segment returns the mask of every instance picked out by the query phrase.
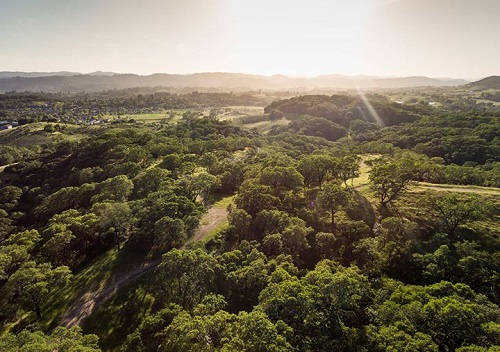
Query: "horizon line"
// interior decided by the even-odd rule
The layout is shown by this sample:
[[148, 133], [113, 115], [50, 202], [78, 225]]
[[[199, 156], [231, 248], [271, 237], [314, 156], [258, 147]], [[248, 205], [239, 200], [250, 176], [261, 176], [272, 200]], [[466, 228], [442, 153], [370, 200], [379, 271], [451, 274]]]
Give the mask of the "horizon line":
[[[201, 74], [239, 74], [243, 75], [268, 77], [281, 76], [288, 78], [303, 79], [309, 79], [327, 76], [336, 76], [350, 78], [355, 78], [357, 77], [389, 79], [394, 78], [414, 78], [419, 77], [435, 79], [468, 80], [467, 81], [485, 78], [492, 76], [496, 76], [496, 74], [488, 74], [477, 77], [463, 77], [443, 76], [420, 74], [414, 74], [400, 75], [396, 74], [386, 75], [382, 75], [363, 73], [348, 74], [338, 73], [326, 73], [307, 75], [308, 74], [300, 75], [277, 73], [271, 74], [234, 71], [203, 71], [182, 73], [174, 72], [160, 72], [144, 73], [109, 71], [107, 70], [98, 70], [86, 72], [67, 70], [61, 70], [52, 71], [46, 70], [42, 71], [20, 70], [1, 70], [0, 73], [13, 73], [36, 74], [46, 74], [69, 73], [76, 75], [89, 75], [99, 73], [103, 73], [113, 75], [126, 75], [149, 76], [165, 74], [166, 75], [174, 75], [185, 76]], [[31, 77], [22, 77], [26, 79]]]

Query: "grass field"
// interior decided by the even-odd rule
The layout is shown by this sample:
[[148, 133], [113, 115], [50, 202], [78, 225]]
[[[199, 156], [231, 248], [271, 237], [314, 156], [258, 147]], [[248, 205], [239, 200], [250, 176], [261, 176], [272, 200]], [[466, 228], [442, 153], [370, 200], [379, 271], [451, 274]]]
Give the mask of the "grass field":
[[[422, 182], [418, 182], [415, 186], [410, 189], [410, 192], [437, 191], [444, 192], [472, 193], [481, 195], [496, 196], [500, 197], [500, 188], [490, 187], [484, 187], [472, 185], [437, 184]], [[352, 183], [355, 188], [364, 193], [368, 192], [369, 188], [369, 174], [371, 167], [366, 162], [380, 157], [380, 155], [372, 154], [367, 154], [362, 156], [362, 159], [360, 163], [360, 176], [352, 180]]]
[[217, 118], [220, 120], [232, 120], [236, 118], [239, 118], [253, 116], [262, 116], [264, 113], [264, 108], [255, 106], [226, 106], [228, 107], [223, 107], [217, 110], [218, 111]]
[[0, 144], [11, 145], [21, 147], [29, 147], [37, 145], [49, 144], [54, 142], [58, 142], [68, 140], [78, 140], [84, 137], [84, 134], [79, 133], [80, 126], [62, 123], [52, 124], [62, 126], [64, 129], [60, 131], [52, 132], [44, 131], [45, 126], [52, 123], [42, 122], [38, 122], [20, 126], [14, 129], [1, 131], [0, 136]]
[[438, 191], [442, 191], [462, 193], [471, 193], [498, 196], [500, 197], [500, 188], [490, 187], [485, 187], [470, 185], [464, 185], [442, 184], [435, 184], [423, 182], [419, 182], [417, 186], [414, 187], [413, 191], [431, 190]]
[[371, 169], [371, 167], [365, 162], [376, 159], [382, 155], [376, 154], [367, 154], [361, 156], [360, 169], [360, 176], [352, 180], [352, 185], [356, 188], [362, 188], [363, 186], [367, 186], [369, 183], [369, 173]]
[[287, 125], [291, 122], [285, 118], [281, 118], [283, 119], [275, 120], [270, 120], [262, 121], [254, 123], [247, 124], [243, 124], [242, 127], [250, 129], [254, 128], [261, 133], [266, 133], [270, 131], [273, 126], [283, 126]]
[[101, 117], [104, 119], [111, 120], [130, 120], [132, 119], [139, 122], [150, 123], [163, 121], [167, 121], [171, 123], [177, 122], [182, 116], [186, 109], [177, 109], [173, 110], [169, 110], [161, 112], [150, 113], [134, 114], [110, 115], [105, 115]]

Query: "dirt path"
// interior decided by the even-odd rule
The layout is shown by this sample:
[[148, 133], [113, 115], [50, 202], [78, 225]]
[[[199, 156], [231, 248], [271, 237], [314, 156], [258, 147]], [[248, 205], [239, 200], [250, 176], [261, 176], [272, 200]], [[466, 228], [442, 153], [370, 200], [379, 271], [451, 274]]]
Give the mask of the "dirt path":
[[0, 173], [2, 172], [8, 167], [18, 164], [17, 162], [15, 163], [9, 164], [1, 166], [0, 167]]
[[[95, 287], [89, 290], [78, 298], [65, 313], [61, 319], [61, 324], [67, 327], [71, 327], [76, 325], [80, 325], [87, 317], [91, 315], [95, 308], [102, 304], [111, 298], [122, 288], [136, 280], [147, 272], [157, 267], [161, 262], [161, 257], [153, 261], [145, 262], [133, 270], [112, 274], [110, 278], [104, 283], [100, 289]], [[205, 238], [227, 221], [227, 204], [231, 201], [232, 197], [228, 197], [215, 204], [208, 211], [202, 218], [199, 226], [190, 242], [195, 241], [199, 241]]]
[[192, 241], [199, 241], [203, 239], [215, 230], [224, 223], [227, 219], [228, 213], [226, 207], [211, 207], [208, 211], [202, 218], [200, 222], [200, 225], [193, 236]]
[[88, 291], [75, 301], [62, 317], [61, 324], [67, 327], [71, 327], [76, 325], [80, 325], [93, 311], [95, 307], [105, 302], [113, 296], [121, 288], [134, 281], [147, 272], [153, 269], [161, 263], [161, 257], [151, 262], [144, 263], [139, 267], [131, 271], [119, 273], [109, 278], [100, 290]]

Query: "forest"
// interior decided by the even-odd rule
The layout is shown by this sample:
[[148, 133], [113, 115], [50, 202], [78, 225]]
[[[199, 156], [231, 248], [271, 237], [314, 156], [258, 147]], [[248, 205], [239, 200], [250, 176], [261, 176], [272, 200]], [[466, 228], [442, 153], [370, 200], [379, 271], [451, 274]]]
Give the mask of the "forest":
[[[283, 352], [491, 352], [500, 350], [500, 310], [498, 306], [500, 257], [500, 111], [497, 103], [498, 91], [451, 87], [422, 89], [411, 88], [298, 95], [291, 92], [168, 92], [142, 88], [77, 94], [20, 92], [0, 94], [0, 120], [19, 121], [19, 126], [0, 132], [0, 351], [87, 352], [112, 351], [131, 352]], [[244, 112], [241, 106], [262, 108], [262, 113]]]

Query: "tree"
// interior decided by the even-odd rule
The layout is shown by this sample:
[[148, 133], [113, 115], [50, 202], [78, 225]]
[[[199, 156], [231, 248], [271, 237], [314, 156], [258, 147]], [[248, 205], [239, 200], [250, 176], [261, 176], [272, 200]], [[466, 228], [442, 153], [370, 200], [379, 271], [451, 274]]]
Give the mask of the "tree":
[[304, 255], [306, 251], [310, 248], [307, 238], [308, 234], [312, 233], [313, 229], [309, 227], [306, 227], [304, 222], [300, 223], [296, 223], [292, 224], [285, 229], [282, 234], [282, 239], [283, 245], [285, 252], [293, 257], [297, 261], [300, 257]]
[[4, 287], [6, 291], [6, 296], [23, 307], [35, 312], [38, 318], [42, 318], [42, 306], [47, 300], [51, 293], [57, 288], [66, 284], [71, 278], [71, 273], [68, 267], [62, 266], [53, 269], [49, 263], [40, 264], [30, 261], [22, 265], [8, 280]]
[[412, 335], [409, 334], [403, 330], [400, 330], [394, 326], [385, 327], [387, 326], [378, 327], [380, 326], [369, 326], [368, 331], [368, 338], [370, 346], [370, 351], [377, 352], [384, 352], [388, 351], [401, 352], [438, 352], [438, 346], [434, 343], [429, 335], [418, 332]]
[[62, 327], [56, 327], [50, 335], [46, 335], [40, 331], [31, 332], [26, 329], [15, 335], [9, 332], [0, 337], [0, 350], [4, 352], [17, 352], [21, 351], [26, 352], [74, 352], [78, 351], [85, 352], [100, 352], [98, 344], [98, 337], [95, 335], [83, 335], [80, 327], [74, 327], [70, 329]]
[[40, 241], [40, 236], [37, 230], [29, 230], [12, 234], [0, 244], [0, 282], [4, 282], [6, 280], [25, 262], [31, 260], [31, 253], [33, 249]]
[[273, 324], [264, 312], [255, 310], [249, 313], [245, 312], [239, 312], [234, 323], [228, 326], [226, 333], [227, 338], [220, 351], [225, 352], [239, 351], [246, 352], [287, 352], [293, 350], [292, 346], [287, 342], [286, 338], [289, 328], [281, 322]]
[[273, 233], [280, 233], [290, 224], [292, 220], [287, 212], [277, 210], [263, 210], [257, 214], [254, 221], [254, 225], [257, 239], [261, 239], [265, 235]]
[[18, 187], [14, 186], [7, 186], [0, 189], [0, 208], [5, 210], [8, 211], [16, 206], [23, 192], [21, 191], [23, 190]]
[[178, 314], [164, 332], [165, 337], [160, 346], [160, 352], [175, 352], [179, 351], [194, 352], [231, 352], [235, 351], [250, 352], [285, 352], [293, 350], [284, 335], [288, 334], [289, 330], [283, 323], [273, 324], [263, 311], [241, 312], [237, 315], [221, 310], [204, 315], [202, 310], [195, 308], [195, 314], [192, 315], [184, 311]]
[[244, 209], [250, 216], [254, 216], [262, 210], [267, 209], [271, 209], [275, 207], [279, 203], [279, 199], [269, 193], [271, 193], [271, 187], [263, 185], [258, 184], [244, 183], [240, 188], [239, 192], [235, 198], [235, 204], [240, 208]]
[[399, 160], [390, 159], [376, 162], [369, 174], [370, 186], [379, 199], [380, 210], [384, 215], [389, 209], [393, 202], [404, 194], [412, 183], [413, 178], [417, 176], [415, 173], [418, 169], [418, 165], [415, 165], [415, 160], [407, 158], [409, 159], [397, 159]]
[[166, 216], [155, 222], [154, 229], [155, 227], [155, 245], [163, 249], [169, 249], [175, 247], [179, 247], [185, 242], [187, 237], [184, 224], [181, 219], [176, 219]]
[[344, 268], [331, 261], [325, 260], [318, 263], [314, 269], [301, 279], [291, 276], [279, 282], [269, 284], [261, 293], [259, 297], [259, 306], [269, 317], [271, 321], [276, 322], [282, 320], [293, 329], [295, 335], [288, 341], [299, 350], [312, 351], [330, 351], [334, 350], [343, 351], [362, 342], [357, 340], [358, 331], [367, 317], [365, 310], [370, 303], [371, 289], [367, 278], [360, 274], [356, 268]]
[[335, 214], [339, 208], [347, 205], [349, 201], [350, 197], [349, 191], [342, 187], [339, 182], [331, 181], [324, 184], [322, 188], [318, 194], [318, 201], [321, 207], [325, 210], [331, 212], [331, 232], [336, 233]]
[[182, 250], [174, 249], [164, 254], [161, 263], [157, 269], [157, 274], [158, 284], [163, 293], [163, 299], [173, 301], [180, 304], [183, 307], [192, 308], [201, 301], [204, 295], [208, 293], [214, 285], [215, 278], [218, 267], [217, 261], [210, 255], [201, 250]]
[[159, 347], [162, 343], [164, 337], [163, 330], [172, 323], [173, 319], [182, 311], [182, 307], [174, 304], [169, 304], [166, 308], [162, 309], [154, 314], [146, 316], [138, 327], [133, 333], [128, 335], [126, 341], [121, 350], [123, 352], [157, 352]]
[[418, 332], [428, 335], [441, 351], [453, 351], [460, 347], [474, 344], [487, 346], [495, 343], [495, 336], [488, 337], [487, 329], [489, 323], [495, 322], [498, 315], [498, 306], [484, 299], [484, 296], [475, 293], [471, 288], [464, 284], [454, 284], [444, 281], [428, 286], [405, 285], [385, 280], [382, 285], [385, 298], [373, 307], [373, 315], [378, 323], [384, 326], [397, 326], [408, 332]]
[[316, 233], [316, 249], [319, 259], [333, 259], [334, 256], [338, 254], [338, 240], [333, 233]]
[[427, 204], [437, 222], [438, 229], [446, 233], [456, 240], [456, 231], [458, 227], [467, 223], [483, 219], [488, 216], [492, 207], [489, 202], [481, 199], [475, 195], [463, 196], [456, 193], [446, 193], [443, 195], [428, 197]]
[[120, 175], [115, 177], [108, 179], [100, 183], [98, 187], [99, 193], [92, 197], [91, 202], [93, 203], [102, 202], [106, 200], [122, 202], [127, 200], [133, 189], [134, 185], [132, 181], [128, 177], [124, 175]]
[[145, 197], [150, 193], [159, 191], [163, 188], [170, 186], [172, 183], [172, 179], [168, 176], [170, 176], [170, 172], [166, 170], [159, 168], [153, 168], [148, 170], [147, 170], [139, 175], [134, 179], [134, 185], [133, 194], [136, 199]]
[[294, 190], [303, 185], [303, 177], [295, 168], [291, 167], [282, 167], [277, 166], [273, 167], [269, 167], [263, 170], [260, 176], [260, 182], [265, 185], [270, 186], [275, 196], [277, 196], [288, 190]]
[[327, 177], [330, 174], [338, 171], [338, 159], [326, 154], [314, 154], [305, 157], [300, 160], [298, 167], [299, 170], [304, 177], [304, 180], [307, 186], [320, 186]]
[[341, 158], [339, 163], [337, 167], [337, 172], [338, 176], [343, 182], [346, 187], [347, 185], [347, 181], [355, 178], [360, 175], [359, 171], [361, 158], [354, 154], [350, 154]]
[[201, 172], [188, 176], [186, 179], [187, 188], [191, 194], [194, 201], [197, 197], [201, 197], [203, 201], [207, 202], [211, 191], [216, 187], [217, 183], [217, 177], [207, 172]]
[[263, 252], [267, 255], [270, 256], [276, 256], [282, 253], [283, 251], [283, 243], [282, 236], [278, 233], [274, 233], [276, 234], [269, 234], [264, 237], [262, 243]]
[[121, 203], [106, 202], [102, 203], [97, 203], [92, 206], [91, 211], [99, 217], [99, 226], [102, 231], [112, 233], [114, 243], [119, 250], [121, 243], [127, 240], [129, 236], [130, 228], [134, 221], [129, 205], [126, 203]]
[[52, 217], [43, 232], [45, 239], [42, 249], [45, 254], [56, 264], [74, 266], [78, 264], [90, 255], [93, 249], [103, 242], [98, 240], [100, 240], [99, 221], [96, 215], [92, 213], [82, 214], [78, 210], [70, 209]]

